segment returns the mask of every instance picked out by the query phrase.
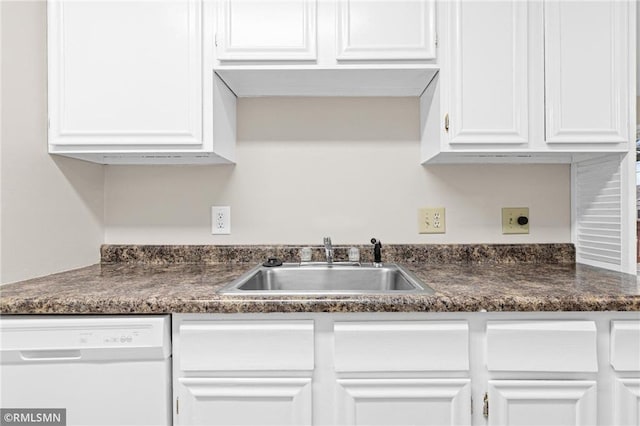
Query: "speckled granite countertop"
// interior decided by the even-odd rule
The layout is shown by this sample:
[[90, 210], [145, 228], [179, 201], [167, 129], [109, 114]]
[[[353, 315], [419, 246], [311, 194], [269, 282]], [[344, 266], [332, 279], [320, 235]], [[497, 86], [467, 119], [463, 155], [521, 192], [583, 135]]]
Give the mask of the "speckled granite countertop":
[[[221, 259], [215, 256], [207, 262], [200, 259], [198, 263], [182, 263], [166, 253], [180, 252], [185, 248], [125, 249], [109, 245], [102, 253], [105, 263], [0, 287], [0, 312], [6, 314], [21, 314], [50, 313], [63, 314], [196, 313], [329, 312], [466, 312], [481, 311], [640, 311], [640, 286], [636, 276], [570, 263], [573, 252], [565, 247], [554, 247], [565, 254], [561, 256], [543, 256], [547, 263], [541, 263], [510, 249], [492, 250], [499, 255], [484, 257], [487, 262], [469, 262], [443, 263], [450, 255], [436, 256], [437, 261], [421, 259], [420, 250], [396, 251], [410, 261], [400, 263], [397, 258], [389, 259], [405, 266], [436, 291], [434, 295], [385, 295], [308, 297], [304, 296], [224, 296], [217, 294], [218, 290], [257, 264], [234, 251], [233, 258]], [[476, 253], [473, 249], [457, 250], [447, 246], [446, 253]], [[263, 258], [264, 253], [259, 249], [255, 256]], [[506, 251], [516, 256], [505, 256]]]

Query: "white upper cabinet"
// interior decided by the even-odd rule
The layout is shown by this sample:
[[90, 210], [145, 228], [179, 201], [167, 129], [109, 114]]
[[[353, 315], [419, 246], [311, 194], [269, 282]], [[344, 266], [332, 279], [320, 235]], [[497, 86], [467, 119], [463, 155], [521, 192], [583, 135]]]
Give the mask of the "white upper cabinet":
[[237, 96], [419, 96], [437, 73], [436, 42], [436, 0], [217, 0], [216, 45], [214, 67], [216, 73]]
[[445, 78], [450, 79], [448, 101], [446, 129], [450, 144], [504, 143], [509, 144], [526, 144], [528, 140], [528, 14], [527, 2], [521, 1], [477, 2], [456, 0], [449, 3], [449, 72]]
[[347, 60], [436, 60], [435, 32], [435, 0], [404, 0], [390, 1], [368, 0], [339, 0], [337, 4], [337, 50], [336, 57], [338, 61]]
[[574, 162], [605, 153], [629, 153], [635, 120], [632, 93], [635, 58], [634, 44], [636, 3], [627, 1], [497, 0], [175, 0], [96, 1], [48, 0], [48, 72], [49, 152], [107, 164], [182, 163], [234, 163], [236, 131], [236, 96], [419, 96], [422, 158], [423, 163], [494, 162]]
[[316, 1], [312, 0], [219, 0], [217, 17], [218, 29], [216, 38], [217, 56], [220, 61], [312, 61], [316, 59]]
[[[206, 41], [213, 31], [203, 18], [208, 11], [201, 0], [167, 1], [60, 1], [48, 2], [49, 84], [49, 151], [104, 163], [137, 163], [152, 157], [154, 162], [232, 162], [235, 134], [235, 96], [213, 75], [211, 55], [206, 53], [213, 43]], [[218, 114], [217, 129], [213, 129], [213, 114]], [[233, 114], [222, 113], [233, 106]]]
[[[49, 3], [49, 11], [52, 27], [50, 64], [51, 98], [50, 113], [52, 142], [62, 145], [90, 144], [165, 144], [180, 145], [199, 144], [202, 138], [202, 105], [201, 6], [197, 1], [173, 2], [95, 2], [66, 1]], [[145, 22], [143, 29], [139, 22]]]
[[632, 64], [635, 53], [631, 46], [636, 4], [624, 1], [571, 1], [567, 0], [529, 1], [451, 0], [441, 4], [438, 19], [442, 43], [439, 55], [440, 72], [421, 97], [422, 161], [430, 163], [497, 162], [575, 162], [606, 153], [629, 151], [633, 116], [630, 96], [632, 84]]
[[630, 2], [622, 1], [591, 1], [581, 2], [552, 0], [545, 2], [545, 84], [546, 106], [546, 142], [551, 143], [623, 143], [628, 141], [629, 127], [629, 44], [631, 37], [629, 30]]

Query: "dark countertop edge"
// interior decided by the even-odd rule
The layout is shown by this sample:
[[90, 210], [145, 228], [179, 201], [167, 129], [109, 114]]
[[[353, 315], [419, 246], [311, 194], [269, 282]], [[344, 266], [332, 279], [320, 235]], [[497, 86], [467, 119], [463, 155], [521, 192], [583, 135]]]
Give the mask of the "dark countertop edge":
[[423, 296], [419, 299], [383, 300], [382, 297], [376, 300], [352, 298], [301, 298], [291, 299], [271, 298], [241, 299], [223, 298], [212, 300], [173, 299], [168, 301], [150, 299], [146, 300], [132, 299], [93, 299], [85, 301], [79, 299], [71, 304], [67, 301], [48, 298], [27, 300], [14, 303], [9, 310], [3, 301], [0, 305], [0, 315], [24, 315], [47, 314], [63, 315], [84, 314], [112, 314], [116, 315], [131, 314], [215, 313], [356, 313], [379, 312], [557, 312], [640, 311], [640, 296], [624, 296], [600, 298], [592, 296], [541, 299], [536, 297], [526, 298], [508, 296], [486, 300], [462, 296], [458, 298], [437, 295]]

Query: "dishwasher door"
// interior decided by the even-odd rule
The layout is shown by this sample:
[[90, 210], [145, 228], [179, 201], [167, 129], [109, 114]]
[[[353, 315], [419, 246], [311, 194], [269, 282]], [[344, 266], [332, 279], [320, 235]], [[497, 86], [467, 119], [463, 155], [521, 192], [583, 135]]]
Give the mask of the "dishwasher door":
[[0, 409], [27, 408], [51, 408], [66, 409], [66, 425], [171, 425], [170, 316], [62, 316], [58, 317], [28, 316], [3, 316], [0, 320]]

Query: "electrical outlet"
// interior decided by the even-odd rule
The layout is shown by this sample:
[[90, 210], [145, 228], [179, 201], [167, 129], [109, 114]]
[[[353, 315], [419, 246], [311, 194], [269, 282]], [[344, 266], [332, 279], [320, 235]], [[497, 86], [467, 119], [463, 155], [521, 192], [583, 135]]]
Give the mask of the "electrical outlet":
[[420, 234], [438, 234], [446, 232], [445, 210], [444, 206], [439, 208], [420, 208], [418, 211], [418, 228]]
[[502, 208], [502, 234], [529, 234], [529, 208], [525, 207], [520, 208]]
[[231, 234], [230, 210], [230, 206], [212, 206], [211, 210], [212, 216], [212, 234]]

